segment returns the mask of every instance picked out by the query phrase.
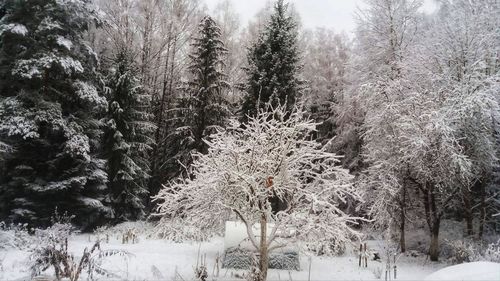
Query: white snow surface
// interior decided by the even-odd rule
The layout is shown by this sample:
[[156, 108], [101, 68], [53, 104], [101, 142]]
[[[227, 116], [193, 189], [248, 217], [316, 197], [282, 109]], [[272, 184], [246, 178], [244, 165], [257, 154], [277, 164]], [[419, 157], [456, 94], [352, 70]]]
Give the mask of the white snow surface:
[[[194, 268], [196, 264], [199, 249], [201, 254], [206, 256], [207, 267], [210, 280], [237, 280], [236, 274], [242, 275], [245, 271], [221, 268], [218, 278], [214, 276], [214, 266], [217, 254], [222, 255], [224, 248], [224, 239], [220, 237], [215, 238], [207, 242], [177, 243], [164, 240], [149, 239], [144, 236], [140, 236], [139, 244], [122, 244], [120, 235], [113, 234], [109, 242], [101, 244], [102, 249], [119, 249], [127, 251], [133, 255], [127, 260], [118, 257], [114, 257], [104, 264], [106, 268], [121, 276], [123, 280], [194, 280]], [[358, 258], [353, 254], [345, 254], [345, 256], [337, 257], [321, 257], [311, 256], [311, 275], [310, 280], [318, 281], [325, 280], [377, 280], [376, 271], [382, 272], [383, 279], [385, 264], [369, 260], [367, 268], [358, 268]], [[0, 250], [0, 265], [0, 280], [30, 280], [30, 274], [27, 262], [29, 254], [26, 250]], [[422, 280], [428, 275], [445, 266], [444, 264], [427, 262], [425, 257], [416, 258], [403, 256], [398, 262], [398, 280]], [[303, 252], [300, 256], [301, 271], [270, 270], [268, 280], [299, 280], [308, 280], [309, 256]], [[69, 242], [70, 250], [78, 260], [85, 247], [92, 247], [92, 241], [96, 239], [96, 234], [80, 234], [72, 238]], [[87, 275], [84, 271], [79, 280], [87, 280]], [[44, 275], [50, 275], [52, 271], [48, 270]], [[107, 280], [103, 278], [97, 280]]]
[[454, 281], [490, 281], [500, 280], [500, 263], [486, 262], [472, 262], [470, 263], [465, 263], [447, 267], [431, 274], [427, 276], [424, 280], [429, 281], [453, 280]]

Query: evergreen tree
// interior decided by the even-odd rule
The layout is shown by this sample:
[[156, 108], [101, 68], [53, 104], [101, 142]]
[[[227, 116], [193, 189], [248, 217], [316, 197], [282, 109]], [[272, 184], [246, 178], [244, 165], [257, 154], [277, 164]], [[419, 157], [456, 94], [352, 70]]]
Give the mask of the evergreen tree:
[[97, 13], [86, 0], [5, 0], [0, 3], [0, 141], [14, 148], [2, 159], [0, 182], [0, 195], [3, 207], [0, 211], [0, 219], [46, 225], [50, 223], [50, 217], [56, 207], [62, 212], [67, 211], [76, 216], [75, 222], [84, 227], [89, 227], [112, 214], [106, 196], [106, 182], [105, 161], [97, 158], [102, 130], [96, 115], [107, 108], [107, 103], [96, 88], [98, 59], [83, 37], [91, 25], [99, 21]]
[[226, 98], [227, 91], [230, 85], [225, 81], [226, 75], [223, 71], [225, 65], [224, 61], [227, 51], [221, 39], [221, 30], [214, 20], [209, 16], [205, 16], [202, 20], [199, 26], [199, 36], [195, 38], [192, 44], [192, 52], [189, 57], [191, 61], [189, 67], [188, 66], [190, 77], [184, 88], [186, 95], [183, 99], [187, 99], [188, 110], [184, 111], [187, 123], [191, 127], [195, 140], [197, 149], [202, 152], [205, 150], [203, 138], [214, 132], [214, 128], [218, 126], [223, 128], [230, 114]]
[[248, 56], [248, 67], [246, 70], [247, 75], [246, 92], [242, 106], [243, 120], [246, 120], [246, 115], [255, 116], [259, 109], [265, 108], [269, 103], [275, 107], [278, 105], [286, 105], [288, 113], [290, 112], [297, 100], [301, 91], [301, 83], [298, 76], [301, 67], [298, 48], [297, 31], [297, 25], [294, 19], [287, 11], [288, 5], [282, 0], [278, 0], [274, 7], [274, 12], [271, 16], [269, 23], [267, 24], [254, 45], [250, 48]]
[[111, 190], [113, 206], [118, 219], [123, 220], [144, 218], [145, 200], [148, 193], [147, 186], [150, 171], [149, 164], [149, 154], [154, 144], [152, 136], [156, 127], [150, 122], [151, 117], [147, 110], [150, 108], [151, 96], [140, 86], [137, 76], [137, 70], [128, 52], [124, 49], [117, 53], [113, 62], [116, 69], [112, 75], [109, 84], [110, 91], [108, 116], [106, 124], [105, 143], [105, 151], [108, 164], [109, 185]]
[[224, 127], [230, 114], [226, 95], [230, 85], [225, 81], [226, 75], [223, 71], [225, 67], [224, 59], [227, 51], [221, 39], [221, 30], [211, 17], [205, 16], [199, 25], [198, 36], [193, 40], [188, 69], [189, 73], [189, 79], [181, 88], [183, 94], [177, 102], [178, 111], [176, 130], [168, 136], [169, 160], [165, 167], [174, 171], [172, 177], [178, 176], [180, 167], [179, 162], [185, 165], [189, 165], [191, 161], [190, 153], [194, 150], [205, 154], [207, 147], [203, 139], [216, 132], [218, 127]]

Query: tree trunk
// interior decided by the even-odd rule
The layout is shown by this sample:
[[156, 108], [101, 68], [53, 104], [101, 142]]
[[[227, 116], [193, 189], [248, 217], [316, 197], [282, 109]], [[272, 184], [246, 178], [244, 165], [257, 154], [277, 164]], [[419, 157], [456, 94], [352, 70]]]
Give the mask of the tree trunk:
[[473, 217], [471, 201], [471, 191], [466, 188], [465, 187], [462, 193], [462, 198], [464, 205], [464, 216], [466, 223], [466, 232], [468, 236], [474, 235], [473, 234]]
[[439, 253], [439, 242], [438, 237], [439, 239], [439, 233], [440, 221], [438, 220], [433, 223], [433, 228], [431, 231], [431, 240], [429, 252], [431, 262], [432, 261], [438, 261]]
[[486, 192], [485, 187], [486, 189], [486, 184], [481, 184], [480, 189], [480, 211], [479, 222], [478, 237], [481, 238], [482, 238], [484, 230], [484, 226], [486, 218], [486, 208], [485, 199]]
[[400, 245], [401, 251], [403, 254], [406, 250], [405, 235], [405, 227], [404, 212], [402, 212], [402, 220], [400, 226]]
[[438, 261], [439, 251], [439, 237], [440, 217], [437, 211], [436, 200], [434, 192], [434, 187], [432, 184], [426, 183], [422, 189], [423, 193], [423, 197], [426, 220], [431, 236], [430, 246], [429, 253], [431, 261]]
[[266, 281], [268, 268], [269, 257], [267, 241], [267, 216], [263, 213], [261, 217], [260, 228], [260, 249], [259, 270], [259, 281]]
[[400, 248], [402, 253], [406, 252], [405, 233], [405, 224], [406, 216], [405, 212], [406, 204], [406, 179], [403, 185], [404, 185], [402, 191], [400, 205]]

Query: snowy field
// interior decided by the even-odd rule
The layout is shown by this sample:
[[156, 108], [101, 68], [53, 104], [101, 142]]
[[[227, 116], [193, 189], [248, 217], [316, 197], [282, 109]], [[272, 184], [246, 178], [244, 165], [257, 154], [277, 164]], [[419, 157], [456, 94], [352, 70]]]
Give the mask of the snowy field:
[[[214, 275], [214, 266], [217, 255], [222, 253], [224, 246], [223, 238], [215, 238], [208, 242], [202, 243], [176, 243], [163, 240], [154, 240], [141, 237], [138, 244], [123, 244], [120, 238], [112, 237], [108, 243], [102, 242], [102, 249], [118, 249], [128, 251], [131, 255], [127, 260], [122, 257], [111, 258], [103, 264], [106, 268], [119, 275], [121, 280], [194, 280], [194, 268], [197, 262], [198, 251], [205, 256], [210, 280], [235, 280], [245, 272], [221, 268], [218, 277]], [[385, 277], [383, 273], [385, 265], [377, 261], [369, 261], [367, 268], [359, 268], [357, 258], [351, 253], [341, 257], [311, 257], [311, 267], [310, 280], [377, 280]], [[422, 280], [428, 275], [446, 266], [442, 263], [434, 263], [427, 261], [425, 257], [411, 257], [403, 256], [398, 260], [397, 280]], [[0, 280], [30, 280], [30, 274], [27, 263], [29, 252], [18, 250], [0, 251], [0, 259], [3, 259], [2, 269], [0, 275]], [[301, 271], [271, 270], [268, 280], [308, 280], [309, 257], [301, 253]], [[95, 235], [81, 234], [73, 237], [69, 242], [70, 251], [77, 257], [82, 253], [85, 247], [91, 247], [93, 243], [88, 241], [95, 239]], [[80, 279], [87, 280], [87, 276], [84, 272]], [[50, 276], [50, 270], [45, 273]]]

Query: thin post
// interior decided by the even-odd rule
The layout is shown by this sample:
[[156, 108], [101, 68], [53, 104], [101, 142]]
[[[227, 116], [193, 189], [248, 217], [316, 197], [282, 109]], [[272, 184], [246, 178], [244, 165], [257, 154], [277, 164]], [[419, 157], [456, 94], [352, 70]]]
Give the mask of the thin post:
[[359, 255], [359, 267], [361, 267], [362, 263], [362, 247], [363, 247], [361, 243], [360, 242]]
[[394, 279], [397, 279], [397, 273], [396, 258], [396, 252], [394, 255], [394, 267], [393, 265], [394, 269]]
[[311, 279], [311, 271], [312, 259], [313, 258], [309, 257], [309, 264], [308, 281], [312, 280]]
[[365, 263], [365, 267], [367, 267], [368, 260], [367, 247], [367, 243], [364, 243], [364, 255]]

